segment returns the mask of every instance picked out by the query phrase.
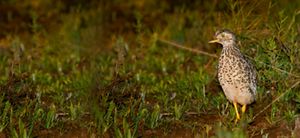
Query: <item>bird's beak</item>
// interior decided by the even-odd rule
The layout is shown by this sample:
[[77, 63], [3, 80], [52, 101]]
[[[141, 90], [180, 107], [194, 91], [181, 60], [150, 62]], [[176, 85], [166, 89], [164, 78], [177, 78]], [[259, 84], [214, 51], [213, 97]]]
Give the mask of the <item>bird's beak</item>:
[[207, 43], [219, 43], [219, 40], [217, 39], [213, 40], [212, 40]]

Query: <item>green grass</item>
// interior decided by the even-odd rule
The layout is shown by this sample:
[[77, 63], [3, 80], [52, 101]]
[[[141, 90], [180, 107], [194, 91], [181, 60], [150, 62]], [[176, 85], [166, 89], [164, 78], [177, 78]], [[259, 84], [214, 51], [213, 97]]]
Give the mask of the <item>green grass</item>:
[[[300, 21], [299, 1], [284, 2], [278, 1], [254, 1], [248, 2], [240, 1], [188, 2], [134, 1], [122, 2], [118, 0], [107, 2], [101, 2], [93, 1], [89, 3], [82, 1], [71, 5], [66, 2], [58, 2], [52, 5], [50, 1], [25, 2], [21, 4], [11, 0], [7, 2], [0, 2], [5, 8], [20, 9], [7, 14], [6, 24], [0, 24], [2, 28], [0, 43], [0, 87], [1, 91], [0, 100], [0, 132], [9, 137], [35, 137], [75, 135], [86, 132], [88, 136], [113, 137], [151, 137], [174, 136], [207, 137], [248, 137], [259, 136], [263, 137], [286, 136], [293, 136], [293, 127], [295, 119], [299, 115], [300, 107], [300, 99], [299, 86], [294, 84], [300, 81], [300, 53], [299, 49], [300, 35], [298, 22]], [[199, 54], [176, 48], [159, 40], [168, 40], [187, 47], [218, 55], [221, 50], [220, 46], [207, 44], [218, 28], [229, 28], [236, 33], [240, 42], [240, 50], [247, 55], [256, 67], [259, 81], [257, 101], [249, 107], [241, 122], [234, 124], [235, 114], [233, 106], [227, 101], [217, 80], [217, 58]], [[19, 27], [11, 17], [23, 19], [26, 17], [31, 20], [22, 20]], [[265, 110], [259, 114], [263, 109], [283, 93], [285, 94]], [[12, 24], [15, 31], [10, 31], [8, 24]], [[19, 17], [14, 17], [22, 11], [27, 11]], [[49, 6], [54, 8], [39, 11]], [[27, 6], [31, 10], [25, 10]]]

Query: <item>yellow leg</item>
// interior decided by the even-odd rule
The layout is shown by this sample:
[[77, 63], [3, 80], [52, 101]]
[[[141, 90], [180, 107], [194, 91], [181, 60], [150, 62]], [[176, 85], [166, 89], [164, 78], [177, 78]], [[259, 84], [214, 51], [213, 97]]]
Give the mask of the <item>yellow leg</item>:
[[237, 103], [235, 102], [233, 102], [236, 114], [236, 123], [239, 119], [240, 121], [240, 117], [237, 107]]
[[242, 114], [244, 114], [246, 110], [246, 104], [242, 106]]

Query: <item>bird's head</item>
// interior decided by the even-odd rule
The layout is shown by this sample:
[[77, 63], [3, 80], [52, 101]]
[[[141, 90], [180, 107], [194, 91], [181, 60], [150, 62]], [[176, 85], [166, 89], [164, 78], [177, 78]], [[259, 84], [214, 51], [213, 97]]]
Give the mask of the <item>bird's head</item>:
[[218, 31], [215, 34], [215, 40], [209, 41], [209, 43], [218, 43], [224, 45], [222, 46], [232, 45], [236, 43], [236, 38], [234, 33], [226, 29]]

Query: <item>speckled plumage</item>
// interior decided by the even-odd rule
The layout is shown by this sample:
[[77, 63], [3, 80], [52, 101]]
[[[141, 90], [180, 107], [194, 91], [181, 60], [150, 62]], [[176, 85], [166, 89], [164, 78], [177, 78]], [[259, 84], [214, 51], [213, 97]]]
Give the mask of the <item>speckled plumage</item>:
[[[244, 106], [242, 107], [246, 109], [246, 105], [250, 104], [255, 101], [257, 84], [256, 77], [256, 73], [255, 69], [251, 63], [245, 57], [240, 51], [237, 45], [236, 39], [235, 35], [231, 32], [227, 30], [223, 30], [221, 31], [217, 31], [215, 35], [216, 40], [210, 42], [216, 42], [222, 44], [223, 48], [219, 59], [218, 72], [218, 79], [226, 96], [229, 101], [234, 103], [234, 104], [238, 103]], [[240, 115], [237, 115], [238, 120]], [[235, 107], [236, 109], [236, 104]]]

